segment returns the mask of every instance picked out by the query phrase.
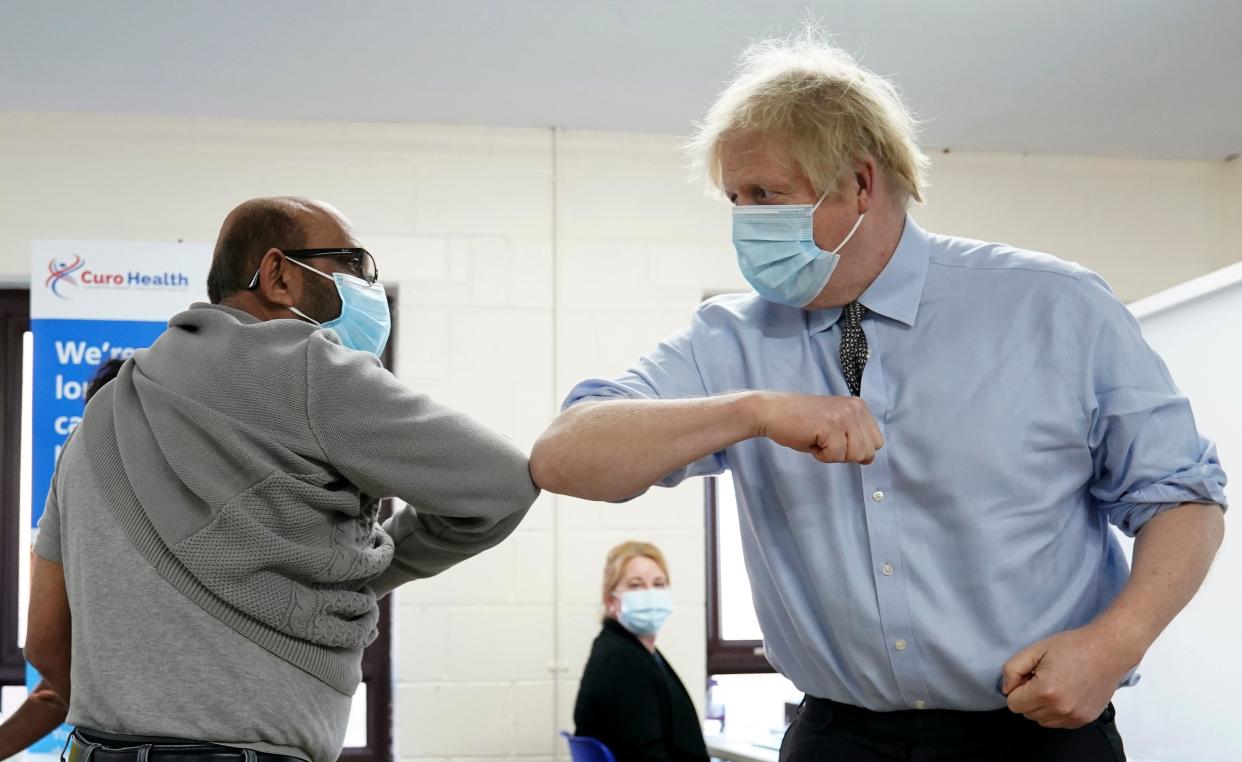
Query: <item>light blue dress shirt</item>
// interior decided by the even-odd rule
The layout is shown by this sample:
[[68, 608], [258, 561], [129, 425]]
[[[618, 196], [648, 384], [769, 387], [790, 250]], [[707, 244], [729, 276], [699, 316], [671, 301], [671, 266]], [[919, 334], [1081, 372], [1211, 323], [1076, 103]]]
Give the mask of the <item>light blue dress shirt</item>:
[[[745, 440], [670, 475], [661, 484], [731, 470], [736, 487], [744, 555], [769, 661], [805, 693], [876, 710], [923, 708], [990, 710], [1006, 706], [1000, 688], [1002, 664], [1025, 646], [1054, 633], [1087, 624], [1113, 600], [1128, 578], [1128, 566], [1109, 522], [1132, 536], [1155, 514], [1184, 502], [1224, 502], [1225, 477], [1211, 443], [1198, 434], [1189, 403], [1176, 388], [1163, 362], [1143, 340], [1138, 323], [1096, 274], [1048, 255], [1001, 245], [925, 233], [909, 218], [892, 260], [859, 300], [870, 310], [862, 322], [870, 350], [860, 392], [887, 440], [872, 465], [824, 464], [766, 439]], [[809, 311], [777, 305], [750, 294], [719, 296], [701, 305], [688, 328], [668, 339], [618, 380], [588, 379], [573, 390], [564, 404], [612, 398], [687, 398], [756, 389], [815, 395], [849, 395], [838, 359], [840, 308]]]

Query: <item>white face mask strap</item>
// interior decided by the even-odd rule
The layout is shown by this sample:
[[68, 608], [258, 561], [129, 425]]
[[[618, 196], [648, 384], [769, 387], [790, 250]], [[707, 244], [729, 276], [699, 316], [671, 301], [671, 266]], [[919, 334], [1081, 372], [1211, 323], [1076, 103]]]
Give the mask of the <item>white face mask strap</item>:
[[859, 216], [856, 222], [842, 242], [834, 249], [834, 253], [839, 252], [852, 238], [860, 226], [865, 216], [865, 212]]
[[334, 277], [291, 257], [285, 257], [286, 261], [292, 262], [322, 277], [335, 281]]
[[[855, 224], [849, 233], [837, 248], [836, 251], [838, 251], [850, 240], [861, 224], [862, 220], [865, 216], [865, 211], [859, 217]], [[831, 193], [826, 191], [823, 195], [821, 195], [812, 208], [811, 213], [814, 214], [822, 203]]]
[[300, 317], [317, 326], [323, 325], [320, 322], [310, 317], [295, 307], [290, 305], [287, 309]]
[[[292, 262], [310, 271], [335, 282], [333, 277], [295, 259], [289, 257], [285, 257], [286, 261]], [[289, 305], [288, 310], [317, 326], [323, 325], [322, 323], [310, 317], [295, 307]]]

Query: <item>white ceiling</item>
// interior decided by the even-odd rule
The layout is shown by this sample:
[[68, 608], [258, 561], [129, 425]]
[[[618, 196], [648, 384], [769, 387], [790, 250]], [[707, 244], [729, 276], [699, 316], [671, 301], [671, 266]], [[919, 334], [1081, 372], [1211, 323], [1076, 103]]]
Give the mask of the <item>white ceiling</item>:
[[1213, 159], [1242, 152], [1242, 0], [542, 0], [0, 0], [0, 111], [64, 111], [287, 119], [538, 126], [685, 134], [727, 77], [737, 53], [749, 39], [794, 31], [810, 13], [872, 69], [895, 79], [926, 124], [925, 144], [958, 150]]

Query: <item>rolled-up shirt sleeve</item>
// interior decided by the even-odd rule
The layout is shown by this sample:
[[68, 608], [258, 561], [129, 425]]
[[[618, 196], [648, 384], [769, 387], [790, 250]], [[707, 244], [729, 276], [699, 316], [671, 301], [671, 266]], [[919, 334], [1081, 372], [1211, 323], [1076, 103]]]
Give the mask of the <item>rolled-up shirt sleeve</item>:
[[[692, 325], [661, 342], [654, 351], [642, 357], [635, 366], [616, 379], [592, 378], [581, 382], [572, 389], [562, 405], [562, 411], [583, 402], [623, 399], [660, 399], [664, 400], [698, 398], [708, 396], [695, 356], [694, 339], [696, 329], [701, 327], [701, 317], [697, 314]], [[672, 488], [688, 477], [719, 474], [726, 468], [724, 451], [718, 451], [669, 474], [656, 483], [661, 486]]]
[[1078, 324], [1075, 333], [1080, 339], [1083, 402], [1089, 428], [1089, 445], [1094, 471], [1089, 490], [1112, 524], [1133, 537], [1148, 520], [1163, 511], [1187, 502], [1214, 503], [1226, 508], [1224, 489], [1226, 478], [1213, 443], [1199, 433], [1188, 399], [1179, 391], [1163, 361], [1144, 340], [1138, 322], [1097, 275], [1087, 273], [1077, 282], [1075, 292], [1066, 305], [1067, 317]]

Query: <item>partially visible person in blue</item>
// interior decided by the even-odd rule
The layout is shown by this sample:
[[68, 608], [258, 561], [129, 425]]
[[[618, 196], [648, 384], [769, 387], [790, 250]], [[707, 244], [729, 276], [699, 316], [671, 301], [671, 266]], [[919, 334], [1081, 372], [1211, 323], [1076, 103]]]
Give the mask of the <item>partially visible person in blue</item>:
[[[782, 747], [781, 760], [1124, 760], [1110, 699], [1119, 686], [1131, 685], [1144, 652], [1198, 589], [1222, 540], [1225, 478], [1212, 444], [1199, 434], [1189, 406], [1129, 312], [1095, 273], [1047, 254], [923, 231], [906, 210], [922, 198], [927, 161], [917, 146], [913, 121], [892, 85], [813, 34], [755, 45], [702, 122], [693, 145], [715, 185], [733, 202], [733, 238], [741, 270], [756, 292], [705, 301], [686, 330], [669, 337], [621, 378], [582, 381], [533, 451], [532, 475], [545, 490], [615, 502], [695, 476], [731, 471], [736, 485], [745, 557], [769, 661], [808, 695]], [[1109, 524], [1137, 538], [1131, 572]]]

